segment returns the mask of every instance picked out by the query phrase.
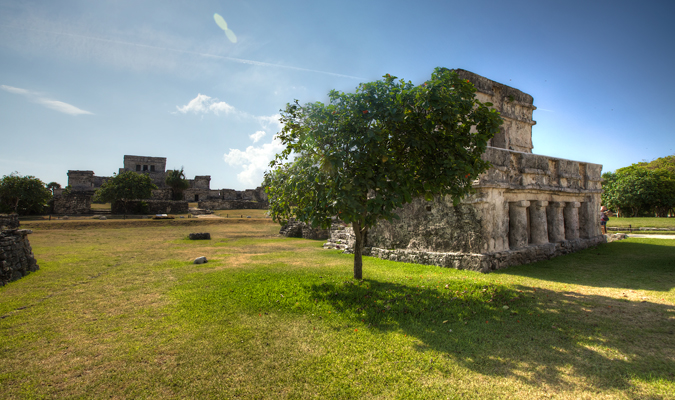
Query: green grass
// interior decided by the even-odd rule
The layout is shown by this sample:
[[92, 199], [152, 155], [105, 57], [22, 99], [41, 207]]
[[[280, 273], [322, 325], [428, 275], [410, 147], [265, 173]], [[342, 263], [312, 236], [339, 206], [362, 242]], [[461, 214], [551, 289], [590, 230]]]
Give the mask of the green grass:
[[635, 218], [624, 218], [610, 217], [610, 219], [607, 223], [607, 227], [623, 227], [628, 228], [630, 224], [633, 228], [640, 227], [672, 228], [675, 228], [675, 218], [657, 218], [653, 217]]
[[[606, 244], [576, 254], [487, 274], [364, 258], [364, 281], [351, 279], [352, 256], [321, 248], [321, 242], [277, 237], [278, 224], [235, 222], [197, 226], [146, 226], [77, 230], [40, 228], [40, 223], [32, 223], [31, 243], [42, 270], [0, 289], [0, 382], [3, 398], [487, 398], [673, 398], [675, 375], [675, 240], [633, 239]], [[185, 241], [188, 232], [210, 231], [212, 241]], [[189, 261], [204, 254], [211, 261], [197, 266]]]

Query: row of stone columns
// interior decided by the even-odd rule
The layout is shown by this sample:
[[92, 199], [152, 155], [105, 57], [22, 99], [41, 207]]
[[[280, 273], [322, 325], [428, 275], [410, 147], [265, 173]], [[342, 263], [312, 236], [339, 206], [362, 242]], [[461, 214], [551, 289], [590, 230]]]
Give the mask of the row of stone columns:
[[541, 244], [559, 242], [565, 240], [579, 239], [579, 212], [580, 202], [564, 202], [530, 201], [521, 200], [509, 203], [509, 248], [514, 249], [521, 248], [531, 244]]

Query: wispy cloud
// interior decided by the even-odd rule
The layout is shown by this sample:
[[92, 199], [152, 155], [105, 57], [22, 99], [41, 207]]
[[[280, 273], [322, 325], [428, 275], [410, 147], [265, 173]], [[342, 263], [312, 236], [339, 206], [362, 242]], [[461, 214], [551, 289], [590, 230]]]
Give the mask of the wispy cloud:
[[223, 156], [225, 162], [232, 166], [237, 166], [243, 168], [243, 171], [237, 174], [237, 179], [241, 182], [252, 187], [257, 187], [262, 183], [264, 171], [268, 168], [270, 161], [274, 158], [276, 154], [282, 151], [284, 147], [275, 135], [270, 143], [266, 143], [259, 147], [249, 146], [243, 151], [236, 149], [232, 149]]
[[266, 132], [264, 131], [257, 131], [253, 134], [249, 135], [249, 139], [250, 137], [252, 139], [254, 143], [256, 143], [266, 135]]
[[60, 101], [51, 99], [44, 97], [39, 93], [20, 88], [4, 85], [0, 85], [1, 89], [11, 93], [22, 95], [26, 97], [33, 102], [59, 112], [71, 115], [93, 115], [93, 113], [79, 108], [70, 104]]
[[200, 114], [205, 114], [212, 112], [217, 115], [221, 113], [230, 114], [235, 112], [235, 108], [225, 102], [219, 101], [215, 98], [206, 95], [198, 94], [196, 98], [192, 99], [187, 105], [180, 107], [176, 107], [179, 112], [185, 114], [189, 113]]

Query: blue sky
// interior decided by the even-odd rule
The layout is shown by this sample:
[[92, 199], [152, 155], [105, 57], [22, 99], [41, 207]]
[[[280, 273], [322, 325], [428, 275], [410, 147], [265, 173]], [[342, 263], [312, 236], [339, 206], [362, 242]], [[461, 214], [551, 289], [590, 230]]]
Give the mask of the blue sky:
[[[250, 189], [260, 184], [263, 171], [280, 146], [272, 139], [279, 128], [275, 115], [289, 102], [325, 101], [329, 90], [353, 91], [359, 82], [376, 80], [387, 73], [421, 84], [436, 67], [463, 68], [531, 94], [535, 104], [533, 136], [534, 153], [602, 164], [607, 172], [633, 163], [674, 154], [675, 64], [675, 1], [373, 1], [146, 1], [14, 1], [0, 0], [0, 176], [14, 171], [67, 185], [67, 169], [92, 170], [99, 176], [110, 176], [122, 166], [123, 154], [167, 157], [167, 168], [185, 168], [186, 175], [212, 175], [211, 188]], [[214, 20], [214, 13], [221, 15], [237, 38], [234, 44]]]

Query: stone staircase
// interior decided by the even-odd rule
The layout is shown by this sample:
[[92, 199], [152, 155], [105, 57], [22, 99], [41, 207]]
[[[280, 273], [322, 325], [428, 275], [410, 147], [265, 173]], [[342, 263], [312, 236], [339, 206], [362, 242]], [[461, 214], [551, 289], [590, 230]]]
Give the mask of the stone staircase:
[[330, 230], [330, 235], [327, 242], [323, 246], [324, 249], [335, 249], [344, 250], [345, 252], [349, 252], [353, 251], [354, 243], [355, 240], [354, 235], [353, 228], [345, 226], [341, 221], [334, 221]]

